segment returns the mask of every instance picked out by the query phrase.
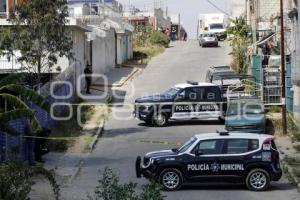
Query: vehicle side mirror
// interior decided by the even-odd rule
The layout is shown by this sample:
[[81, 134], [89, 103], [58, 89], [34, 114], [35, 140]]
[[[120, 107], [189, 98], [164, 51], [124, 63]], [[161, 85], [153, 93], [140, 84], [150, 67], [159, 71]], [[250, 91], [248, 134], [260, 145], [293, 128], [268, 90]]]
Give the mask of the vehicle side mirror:
[[200, 156], [204, 154], [203, 153], [201, 150], [197, 150], [195, 153], [196, 156]]

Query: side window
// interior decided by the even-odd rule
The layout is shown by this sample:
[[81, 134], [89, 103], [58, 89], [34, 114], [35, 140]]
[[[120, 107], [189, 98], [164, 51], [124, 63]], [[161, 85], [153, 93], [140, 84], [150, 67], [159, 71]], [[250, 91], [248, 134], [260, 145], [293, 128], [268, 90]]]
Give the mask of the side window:
[[200, 141], [197, 145], [193, 150], [192, 152], [193, 154], [197, 151], [201, 151], [203, 155], [213, 155], [220, 154], [222, 153], [223, 141], [224, 140], [203, 140], [205, 141]]
[[204, 88], [187, 88], [183, 90], [180, 94], [183, 98], [182, 100], [187, 101], [197, 101], [202, 98], [204, 97], [202, 97], [204, 94]]
[[249, 140], [247, 139], [228, 139], [227, 142], [227, 146], [226, 153], [229, 154], [239, 154], [248, 152], [249, 142]]
[[220, 100], [220, 92], [218, 88], [216, 87], [207, 87], [205, 88], [205, 92], [204, 96], [206, 96], [207, 100], [214, 101], [214, 100], [216, 101]]

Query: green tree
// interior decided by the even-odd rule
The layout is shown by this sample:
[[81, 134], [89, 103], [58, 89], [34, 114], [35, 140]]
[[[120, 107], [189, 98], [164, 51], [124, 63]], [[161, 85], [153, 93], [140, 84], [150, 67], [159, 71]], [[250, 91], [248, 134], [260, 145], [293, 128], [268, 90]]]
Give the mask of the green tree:
[[0, 130], [8, 133], [9, 134], [13, 134], [17, 135], [18, 134], [14, 128], [9, 125], [9, 121], [21, 118], [30, 118], [33, 131], [36, 132], [40, 130], [41, 126], [38, 120], [35, 115], [35, 111], [28, 106], [30, 102], [34, 103], [44, 110], [49, 112], [51, 106], [49, 102], [48, 102], [41, 96], [34, 91], [19, 84], [25, 80], [26, 76], [25, 74], [12, 74], [0, 80], [0, 98], [5, 101], [8, 109], [7, 111], [6, 108], [1, 108], [0, 113]]
[[[71, 31], [66, 27], [68, 12], [66, 0], [31, 0], [17, 5], [10, 11], [9, 20], [12, 25], [10, 28], [2, 28], [6, 30], [0, 31], [2, 40], [0, 42], [0, 47], [2, 54], [13, 55], [17, 57], [18, 61], [22, 63], [29, 72], [36, 74], [38, 83], [41, 81], [41, 73], [51, 71], [51, 69], [57, 62], [58, 57], [62, 57], [65, 56], [70, 57], [71, 55], [70, 51], [72, 47]], [[21, 55], [15, 54], [17, 49]]]
[[231, 54], [233, 59], [232, 64], [232, 68], [238, 72], [239, 73], [245, 73], [247, 69], [246, 66], [246, 55], [247, 49], [250, 43], [249, 39], [248, 34], [250, 31], [250, 29], [246, 22], [246, 21], [243, 17], [239, 17], [234, 19], [229, 19], [229, 25], [227, 28], [227, 32], [230, 37], [229, 41], [232, 47], [232, 51]]

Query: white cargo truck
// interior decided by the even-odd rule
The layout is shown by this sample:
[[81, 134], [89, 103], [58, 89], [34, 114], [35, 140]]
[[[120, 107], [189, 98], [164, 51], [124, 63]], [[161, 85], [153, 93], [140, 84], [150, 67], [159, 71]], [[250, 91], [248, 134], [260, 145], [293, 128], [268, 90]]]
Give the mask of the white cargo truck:
[[219, 40], [224, 40], [228, 37], [227, 36], [225, 28], [226, 28], [225, 21], [225, 16], [224, 14], [216, 13], [214, 14], [202, 14], [199, 16], [198, 25], [198, 39], [201, 38], [201, 35], [206, 32], [215, 33], [217, 36]]

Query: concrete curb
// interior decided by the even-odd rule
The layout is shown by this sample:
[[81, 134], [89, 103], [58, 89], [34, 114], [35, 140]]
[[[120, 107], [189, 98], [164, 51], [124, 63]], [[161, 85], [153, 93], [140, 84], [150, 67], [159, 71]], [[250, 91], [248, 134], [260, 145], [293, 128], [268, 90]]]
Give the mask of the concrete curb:
[[135, 65], [136, 66], [143, 66], [147, 64], [134, 64], [134, 66], [133, 65], [127, 64], [122, 64], [119, 66], [126, 68], [134, 68]]
[[[106, 121], [102, 120], [99, 125], [98, 129], [90, 144], [89, 145], [90, 150], [89, 151], [87, 155], [85, 157], [91, 154], [95, 147], [97, 143], [99, 138], [102, 136], [104, 128], [105, 122]], [[71, 185], [76, 178], [79, 174], [81, 170], [84, 163], [84, 159], [86, 158], [82, 158], [78, 163], [76, 172], [71, 176], [68, 182]]]
[[104, 125], [105, 123], [103, 119], [100, 123], [100, 124], [96, 133], [94, 137], [93, 138], [92, 142], [89, 144], [90, 152], [91, 153], [94, 149], [98, 141], [99, 137], [101, 137], [103, 133], [104, 127]]
[[111, 84], [94, 84], [91, 86], [100, 87], [108, 87], [112, 88], [115, 87], [113, 88], [121, 87], [129, 80], [133, 78], [133, 76], [137, 74], [140, 70], [141, 69], [135, 69], [132, 73], [125, 78], [122, 82]]
[[293, 171], [292, 167], [291, 167], [284, 161], [281, 162], [281, 163], [284, 173], [287, 173], [288, 175], [288, 179], [291, 180], [296, 186], [299, 193], [300, 191], [300, 183], [297, 179]]

